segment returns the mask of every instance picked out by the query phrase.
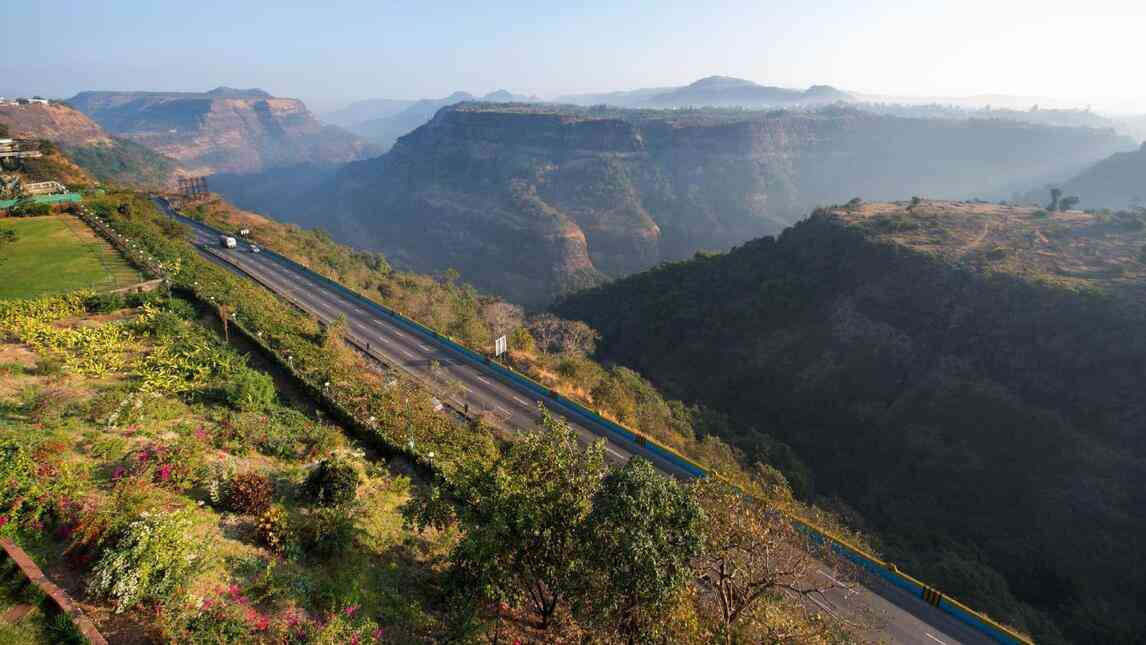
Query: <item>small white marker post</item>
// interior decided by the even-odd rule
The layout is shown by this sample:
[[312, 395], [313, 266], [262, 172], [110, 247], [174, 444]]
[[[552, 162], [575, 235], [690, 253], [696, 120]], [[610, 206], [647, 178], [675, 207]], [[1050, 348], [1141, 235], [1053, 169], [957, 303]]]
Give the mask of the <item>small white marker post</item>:
[[507, 352], [507, 337], [505, 335], [498, 337], [495, 341], [495, 356], [500, 356]]

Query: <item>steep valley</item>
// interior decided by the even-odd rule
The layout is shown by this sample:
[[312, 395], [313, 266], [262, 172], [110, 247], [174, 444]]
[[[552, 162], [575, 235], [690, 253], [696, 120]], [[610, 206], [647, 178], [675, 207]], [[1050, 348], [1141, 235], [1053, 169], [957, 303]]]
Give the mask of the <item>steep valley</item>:
[[785, 228], [818, 204], [843, 202], [857, 195], [871, 199], [915, 194], [934, 197], [1003, 199], [1057, 177], [1067, 176], [1113, 152], [1133, 149], [1133, 141], [1103, 129], [1047, 127], [1003, 121], [919, 119], [875, 115], [851, 108], [831, 107], [813, 111], [677, 110], [629, 110], [512, 104], [465, 103], [441, 109], [431, 122], [406, 135], [386, 156], [350, 164], [308, 193], [258, 190], [260, 177], [252, 177], [235, 199], [242, 205], [301, 225], [325, 227], [340, 241], [383, 252], [399, 265], [427, 273], [454, 268], [477, 287], [528, 305], [544, 305], [558, 295], [705, 250], [721, 250]]

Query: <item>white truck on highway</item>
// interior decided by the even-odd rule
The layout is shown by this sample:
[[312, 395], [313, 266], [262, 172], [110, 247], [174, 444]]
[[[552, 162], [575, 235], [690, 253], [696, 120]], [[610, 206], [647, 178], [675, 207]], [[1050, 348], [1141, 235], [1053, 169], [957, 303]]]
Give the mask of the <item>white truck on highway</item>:
[[222, 247], [231, 249], [232, 248], [236, 248], [237, 244], [236, 239], [233, 237], [225, 235], [220, 235], [220, 243]]

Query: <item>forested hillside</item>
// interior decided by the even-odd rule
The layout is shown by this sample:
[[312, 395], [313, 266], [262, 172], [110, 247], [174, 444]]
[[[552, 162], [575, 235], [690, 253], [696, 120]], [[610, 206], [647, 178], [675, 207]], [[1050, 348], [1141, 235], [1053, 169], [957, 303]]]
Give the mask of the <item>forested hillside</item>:
[[1146, 142], [1138, 151], [1119, 153], [1099, 162], [1063, 184], [1061, 188], [1066, 195], [1079, 197], [1081, 206], [1091, 208], [1125, 209], [1129, 207], [1146, 207]]
[[1146, 415], [1141, 385], [1146, 376], [1146, 254], [1146, 218], [1140, 213], [1090, 215], [916, 200], [913, 204], [860, 205], [821, 211], [775, 238], [761, 238], [721, 255], [700, 255], [573, 296], [556, 307], [558, 315], [585, 320], [603, 334], [598, 356], [639, 369], [671, 395], [731, 414], [739, 430], [724, 437], [735, 445], [751, 446], [760, 431], [789, 443], [813, 470], [816, 497], [841, 500], [861, 513], [891, 559], [965, 600], [1032, 631], [1039, 642], [1131, 643], [1146, 629], [1146, 560], [1139, 548], [1146, 529], [1140, 510], [1146, 506], [1146, 446], [1140, 434]]

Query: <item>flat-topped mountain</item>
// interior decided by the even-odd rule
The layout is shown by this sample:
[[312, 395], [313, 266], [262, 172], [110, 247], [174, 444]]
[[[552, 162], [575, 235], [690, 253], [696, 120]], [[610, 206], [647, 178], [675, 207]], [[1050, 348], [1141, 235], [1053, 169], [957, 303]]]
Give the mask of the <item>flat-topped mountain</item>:
[[778, 112], [731, 110], [617, 110], [539, 105], [465, 103], [440, 110], [431, 122], [402, 138], [387, 156], [351, 164], [311, 194], [275, 200], [276, 190], [253, 200], [239, 199], [243, 206], [298, 223], [325, 227], [342, 241], [384, 252], [397, 264], [428, 273], [454, 267], [476, 286], [525, 303], [545, 303], [559, 293], [644, 269], [659, 262], [689, 257], [698, 250], [720, 250], [785, 228], [820, 203], [841, 203], [857, 195], [872, 199], [906, 193], [940, 197], [1006, 197], [1134, 144], [1108, 131], [973, 120], [952, 121], [879, 116], [849, 109]]
[[275, 167], [305, 163], [340, 163], [362, 158], [370, 152], [366, 142], [338, 128], [321, 124], [298, 99], [273, 97], [264, 91], [218, 88], [209, 92], [195, 93], [171, 92], [82, 92], [67, 102], [89, 116], [111, 133], [127, 138], [178, 160], [194, 172], [253, 172]]
[[1146, 441], [1146, 399], [1140, 394], [1146, 371], [1146, 212], [1109, 215], [926, 200], [825, 208], [776, 237], [759, 238], [730, 251], [659, 267], [571, 297], [554, 309], [559, 316], [584, 320], [602, 333], [598, 357], [641, 371], [672, 395], [731, 414], [735, 421], [722, 436], [749, 454], [771, 455], [767, 434], [791, 445], [814, 473], [814, 495], [840, 499], [864, 517], [890, 560], [996, 617], [1033, 633], [1036, 643], [1133, 643], [1146, 629], [1146, 558], [1139, 547], [1146, 533]]

